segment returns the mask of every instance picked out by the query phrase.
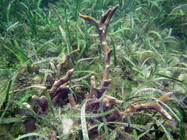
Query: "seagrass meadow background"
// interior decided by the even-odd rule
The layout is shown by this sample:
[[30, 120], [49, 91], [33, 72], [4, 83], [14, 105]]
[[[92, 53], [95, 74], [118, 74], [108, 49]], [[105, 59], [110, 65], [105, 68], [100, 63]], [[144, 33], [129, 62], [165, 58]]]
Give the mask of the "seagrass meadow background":
[[0, 140], [41, 139], [57, 140], [66, 139], [86, 140], [90, 139], [107, 140], [113, 139], [136, 140], [140, 139], [145, 140], [171, 140], [175, 139], [182, 140], [186, 140], [187, 130], [187, 36], [187, 4], [186, 0], [1, 0], [0, 3]]

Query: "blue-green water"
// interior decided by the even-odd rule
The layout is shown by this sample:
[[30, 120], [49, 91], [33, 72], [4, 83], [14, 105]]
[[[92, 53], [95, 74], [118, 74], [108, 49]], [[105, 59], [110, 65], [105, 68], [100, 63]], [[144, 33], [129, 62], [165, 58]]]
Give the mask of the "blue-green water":
[[[187, 2], [184, 0], [145, 0], [141, 1], [135, 0], [46, 0], [0, 0], [0, 7], [0, 118], [0, 139], [30, 139], [88, 139], [179, 139], [185, 139], [186, 131], [186, 108], [187, 102], [186, 98], [187, 70]], [[165, 95], [169, 95], [172, 91], [171, 98]]]

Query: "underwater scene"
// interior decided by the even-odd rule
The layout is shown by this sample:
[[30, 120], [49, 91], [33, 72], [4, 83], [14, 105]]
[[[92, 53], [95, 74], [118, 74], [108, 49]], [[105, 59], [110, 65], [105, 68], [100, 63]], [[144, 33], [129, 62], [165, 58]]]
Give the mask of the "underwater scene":
[[0, 140], [120, 140], [186, 140], [187, 136], [187, 0], [0, 0]]

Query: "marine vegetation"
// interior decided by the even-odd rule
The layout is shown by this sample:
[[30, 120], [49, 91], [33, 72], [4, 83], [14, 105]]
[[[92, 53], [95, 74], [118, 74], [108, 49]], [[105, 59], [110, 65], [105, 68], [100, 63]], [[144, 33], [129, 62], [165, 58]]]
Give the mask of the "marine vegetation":
[[43, 1], [29, 0], [31, 1], [19, 0], [8, 1], [2, 0], [0, 3], [1, 14], [0, 55], [0, 79], [0, 139], [48, 139], [52, 140], [65, 139], [70, 140], [74, 139], [81, 140], [95, 139], [102, 140], [114, 139], [115, 140], [122, 139], [127, 140], [178, 139], [182, 140], [186, 139], [187, 129], [187, 95], [187, 66], [186, 62], [187, 58], [187, 20], [186, 16], [187, 10], [187, 2], [180, 0], [158, 0], [152, 1], [124, 0], [114, 1], [96, 0], [92, 1], [88, 0]]

